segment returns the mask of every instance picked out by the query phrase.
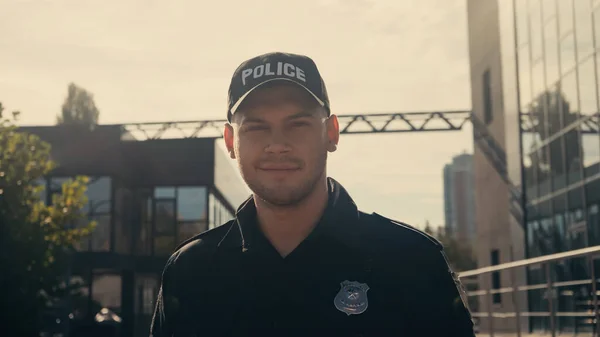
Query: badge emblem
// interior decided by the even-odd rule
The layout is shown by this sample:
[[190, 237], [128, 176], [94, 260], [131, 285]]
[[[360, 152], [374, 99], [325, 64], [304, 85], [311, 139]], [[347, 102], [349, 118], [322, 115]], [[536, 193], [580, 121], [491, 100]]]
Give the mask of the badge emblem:
[[367, 291], [369, 290], [369, 286], [365, 284], [354, 281], [347, 281], [347, 280], [341, 283], [341, 288], [334, 300], [335, 307], [340, 311], [349, 315], [356, 314], [360, 314], [366, 311], [368, 304]]

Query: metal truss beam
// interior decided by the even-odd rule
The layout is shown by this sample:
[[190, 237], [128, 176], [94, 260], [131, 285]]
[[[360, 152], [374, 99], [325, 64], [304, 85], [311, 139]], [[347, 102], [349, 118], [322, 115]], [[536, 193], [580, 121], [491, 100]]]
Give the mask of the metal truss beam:
[[[338, 116], [341, 134], [363, 134], [388, 133], [458, 131], [463, 129], [464, 125], [471, 120], [471, 111], [464, 110], [456, 111], [417, 112], [399, 113], [357, 114], [342, 115]], [[122, 124], [124, 140], [142, 140], [180, 138], [221, 138], [225, 119], [214, 119], [212, 120], [164, 122], [136, 123]], [[600, 113], [589, 116], [581, 116], [578, 127], [583, 134], [600, 134]], [[536, 116], [529, 114], [522, 114], [521, 121], [523, 132], [537, 132], [540, 124]]]
[[[471, 111], [447, 111], [443, 112], [382, 113], [378, 114], [355, 114], [338, 116], [341, 134], [401, 133], [406, 132], [456, 131], [461, 130], [470, 117]], [[133, 123], [121, 125], [124, 131], [123, 140], [144, 140], [174, 138], [190, 138], [211, 137], [216, 138], [221, 137], [224, 124], [226, 120], [217, 119], [213, 120], [168, 122]]]

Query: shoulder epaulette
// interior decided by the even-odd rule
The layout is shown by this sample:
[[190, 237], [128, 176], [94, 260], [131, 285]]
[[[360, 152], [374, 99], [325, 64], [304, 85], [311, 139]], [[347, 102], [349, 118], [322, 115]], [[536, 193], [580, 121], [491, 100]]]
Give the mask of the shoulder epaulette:
[[379, 219], [383, 221], [388, 222], [393, 224], [404, 228], [422, 236], [429, 240], [433, 244], [440, 249], [444, 248], [443, 247], [442, 243], [440, 241], [430, 234], [425, 232], [405, 223], [391, 219], [388, 218], [381, 215], [377, 213], [373, 213], [374, 216]]

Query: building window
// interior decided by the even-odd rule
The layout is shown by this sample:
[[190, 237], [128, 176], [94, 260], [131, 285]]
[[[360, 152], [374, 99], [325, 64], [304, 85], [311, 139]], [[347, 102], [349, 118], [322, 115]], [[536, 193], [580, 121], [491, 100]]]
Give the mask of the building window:
[[[492, 273], [492, 289], [495, 290], [499, 290], [501, 287], [500, 276], [500, 272], [498, 271]], [[498, 265], [500, 262], [499, 250], [496, 249], [491, 251], [491, 265]], [[496, 304], [500, 304], [501, 302], [501, 294], [499, 293], [494, 293], [493, 296], [493, 303]]]
[[215, 228], [222, 225], [226, 222], [235, 217], [222, 202], [212, 193], [210, 193], [209, 198], [209, 229]]
[[178, 232], [178, 242], [181, 242], [191, 237], [207, 230], [207, 189], [204, 187], [179, 187], [177, 190], [177, 210]]
[[115, 274], [109, 271], [99, 270], [93, 270], [92, 295], [93, 305], [97, 306], [94, 311], [95, 314], [103, 308], [106, 308], [118, 314], [121, 313], [122, 286], [121, 275]]
[[[85, 195], [88, 199], [87, 204], [82, 208], [82, 212], [88, 216], [82, 219], [82, 223], [77, 225], [86, 225], [92, 221], [96, 221], [96, 226], [89, 237], [84, 239], [76, 245], [76, 249], [82, 251], [110, 251], [111, 215], [112, 181], [110, 177], [91, 177], [88, 183]], [[53, 195], [62, 193], [62, 184], [74, 178], [68, 177], [51, 177], [49, 187], [49, 198], [52, 199]]]
[[490, 71], [488, 68], [483, 75], [483, 89], [484, 111], [484, 120], [485, 124], [489, 124], [492, 122], [493, 118], [492, 95], [491, 78]]
[[[143, 218], [141, 222], [140, 234], [145, 240], [138, 240], [138, 245], [147, 242], [146, 233], [150, 234], [152, 246], [153, 255], [160, 256], [170, 255], [179, 243], [207, 230], [208, 225], [207, 206], [207, 188], [200, 186], [181, 186], [179, 187], [155, 187], [151, 196], [147, 196], [144, 203], [140, 204]], [[137, 247], [138, 254], [150, 254], [148, 247]]]
[[107, 177], [98, 177], [96, 178], [91, 178], [88, 184], [86, 194], [88, 198], [88, 202], [83, 211], [88, 214], [88, 221], [96, 221], [96, 227], [91, 234], [89, 250], [94, 251], [110, 251], [111, 221], [111, 182], [111, 178]]

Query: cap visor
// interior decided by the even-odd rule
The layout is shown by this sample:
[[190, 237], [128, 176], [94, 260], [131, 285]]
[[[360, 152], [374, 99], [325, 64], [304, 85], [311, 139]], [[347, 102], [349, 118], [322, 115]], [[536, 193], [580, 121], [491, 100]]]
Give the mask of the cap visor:
[[285, 81], [293, 83], [301, 87], [307, 91], [321, 106], [325, 106], [325, 103], [310, 90], [302, 84], [287, 78], [274, 78], [267, 80], [258, 84], [249, 90], [242, 96], [238, 100], [233, 106], [230, 111], [233, 116], [245, 98], [254, 91], [254, 90], [267, 83], [275, 81]]

